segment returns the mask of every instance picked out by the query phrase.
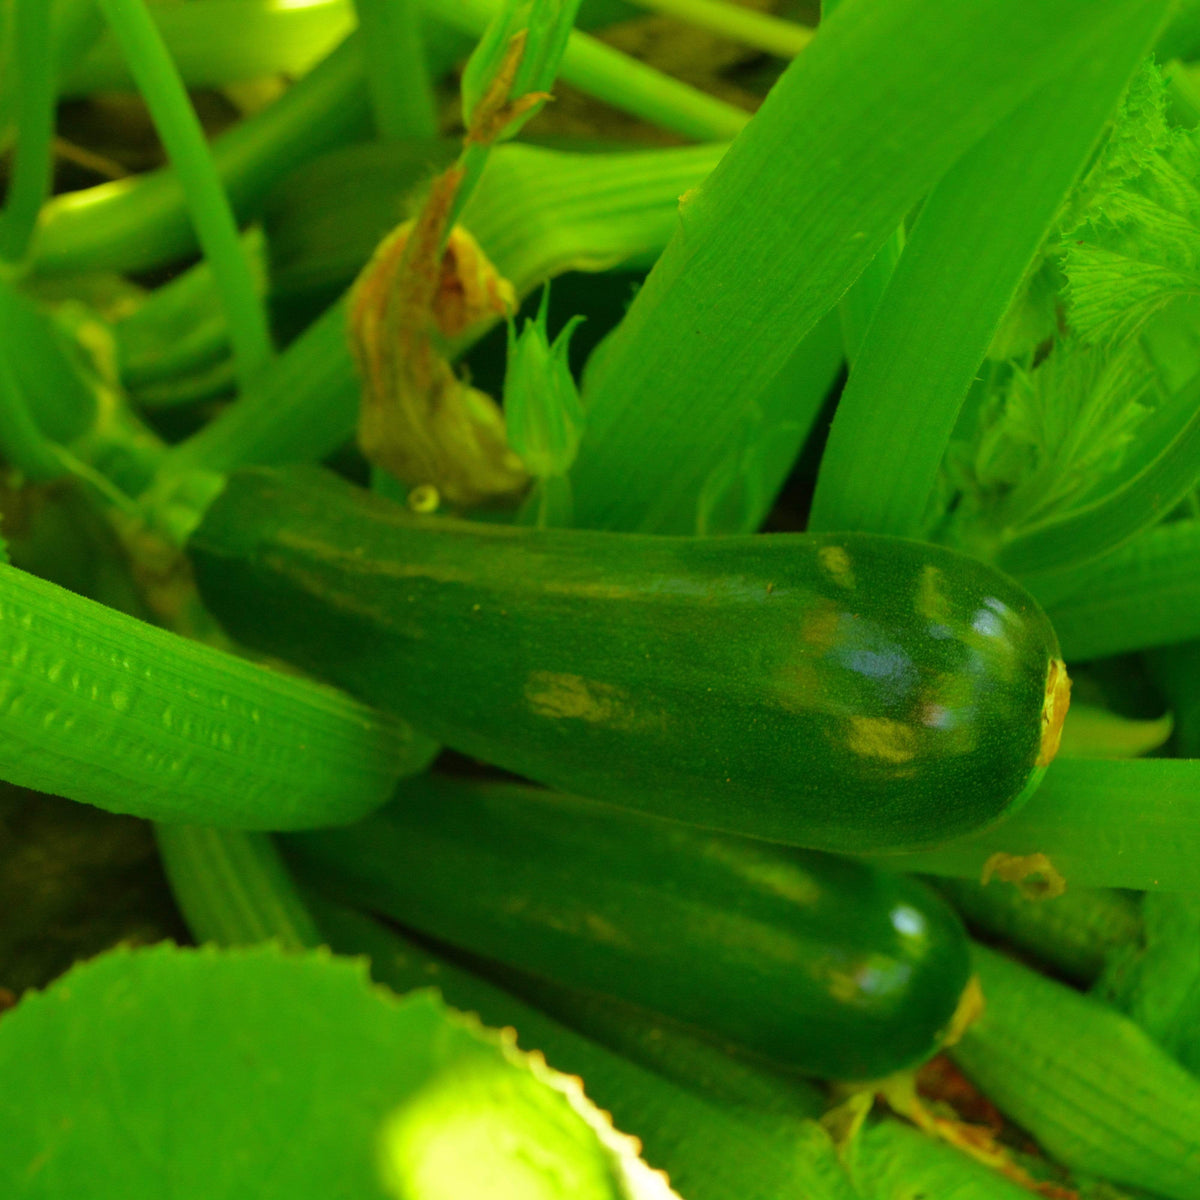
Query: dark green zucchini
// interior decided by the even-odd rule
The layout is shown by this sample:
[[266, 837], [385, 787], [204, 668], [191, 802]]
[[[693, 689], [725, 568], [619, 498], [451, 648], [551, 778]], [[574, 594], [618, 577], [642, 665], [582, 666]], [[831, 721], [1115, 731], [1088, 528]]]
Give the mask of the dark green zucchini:
[[374, 705], [393, 710], [448, 746], [543, 783], [706, 826], [818, 849], [861, 851], [922, 847], [980, 828], [1014, 808], [1032, 790], [1056, 747], [1068, 688], [1053, 629], [1028, 593], [989, 566], [944, 548], [872, 535], [773, 535], [704, 539], [529, 529], [417, 516], [315, 469], [235, 471], [189, 542], [203, 599], [239, 640], [305, 667]]
[[393, 804], [354, 826], [283, 839], [284, 850], [303, 877], [360, 907], [381, 912], [419, 932], [561, 983], [625, 1000], [704, 1032], [716, 1041], [802, 1072], [843, 1079], [868, 1080], [914, 1065], [937, 1050], [969, 978], [969, 952], [962, 926], [948, 906], [916, 880], [840, 857], [724, 835], [549, 791], [507, 784], [479, 784], [426, 776], [404, 782]]

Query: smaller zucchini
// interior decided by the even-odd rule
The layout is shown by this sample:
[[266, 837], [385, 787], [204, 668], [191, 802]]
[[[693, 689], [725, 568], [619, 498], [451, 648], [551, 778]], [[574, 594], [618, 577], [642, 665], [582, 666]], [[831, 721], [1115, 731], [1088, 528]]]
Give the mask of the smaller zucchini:
[[834, 856], [726, 836], [547, 791], [504, 784], [473, 784], [424, 775], [407, 782], [387, 809], [350, 828], [289, 837], [283, 844], [302, 873], [360, 906], [372, 907], [424, 934], [554, 981], [618, 998], [681, 1022], [729, 1046], [803, 1073], [852, 1080], [869, 1080], [919, 1063], [938, 1049], [969, 978], [969, 956], [962, 926], [947, 905], [916, 881]]

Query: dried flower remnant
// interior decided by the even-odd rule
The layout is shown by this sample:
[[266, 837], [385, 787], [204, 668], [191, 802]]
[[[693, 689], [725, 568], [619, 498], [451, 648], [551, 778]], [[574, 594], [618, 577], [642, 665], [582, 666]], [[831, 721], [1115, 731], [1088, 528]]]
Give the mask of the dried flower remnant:
[[980, 882], [986, 886], [993, 878], [1014, 884], [1025, 898], [1031, 900], [1048, 900], [1063, 894], [1067, 886], [1065, 879], [1045, 854], [1040, 852], [1029, 855], [1020, 856], [997, 852], [989, 857], [984, 865]]
[[468, 142], [488, 143], [514, 136], [550, 96], [548, 90], [554, 82], [581, 0], [516, 0], [500, 8], [464, 69], [462, 80], [463, 110], [467, 117]]
[[464, 228], [445, 229], [462, 175], [453, 168], [437, 178], [419, 217], [400, 226], [381, 244], [356, 283], [350, 299], [349, 336], [364, 388], [358, 431], [359, 444], [367, 458], [410, 487], [434, 487], [449, 506], [468, 507], [520, 494], [529, 479], [518, 456], [507, 445], [502, 414], [492, 399], [459, 379], [442, 351], [439, 339], [459, 336], [481, 322], [508, 314], [515, 306], [515, 294]]

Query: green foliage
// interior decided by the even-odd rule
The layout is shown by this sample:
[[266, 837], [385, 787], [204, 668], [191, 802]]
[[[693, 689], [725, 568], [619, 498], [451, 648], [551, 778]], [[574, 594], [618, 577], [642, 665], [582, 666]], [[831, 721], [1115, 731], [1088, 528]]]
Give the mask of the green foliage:
[[[465, 182], [451, 212], [522, 298], [562, 271], [650, 271], [620, 320], [586, 297], [574, 306], [605, 339], [585, 367], [582, 404], [566, 364], [571, 325], [551, 343], [542, 313], [509, 341], [506, 436], [537, 479], [523, 505], [482, 513], [475, 537], [497, 543], [496, 522], [680, 533], [699, 556], [723, 553], [711, 535], [810, 528], [933, 537], [1009, 571], [1045, 606], [1068, 661], [1159, 648], [1151, 665], [1170, 706], [1076, 707], [1042, 786], [1006, 821], [884, 864], [975, 879], [992, 854], [1048, 854], [1071, 888], [1060, 909], [1008, 908], [994, 890], [956, 889], [979, 928], [1085, 984], [1114, 944], [1133, 945], [1102, 992], [1126, 1015], [983, 952], [987, 1013], [960, 1044], [960, 1062], [1062, 1164], [1178, 1200], [1199, 1198], [1197, 1061], [1194, 900], [1151, 896], [1142, 932], [1128, 897], [1096, 888], [1195, 889], [1200, 763], [1184, 758], [1114, 761], [1141, 752], [1192, 754], [1200, 702], [1200, 143], [1191, 59], [1200, 48], [1196, 0], [843, 0], [810, 36], [760, 105], [719, 99], [613, 47], [579, 31], [634, 15], [620, 0], [220, 0], [171, 6], [134, 0], [13, 0], [0, 10], [0, 148], [12, 149], [0, 233], [0, 424], [5, 532], [17, 567], [0, 564], [0, 775], [77, 800], [175, 822], [156, 831], [172, 890], [196, 939], [269, 950], [111, 953], [0, 1018], [0, 1193], [20, 1197], [332, 1197], [425, 1200], [672, 1195], [564, 1080], [425, 992], [401, 1000], [368, 986], [363, 968], [310, 950], [326, 937], [404, 993], [436, 980], [447, 998], [576, 1074], [690, 1200], [909, 1200], [916, 1196], [1013, 1197], [1010, 1183], [891, 1120], [871, 1122], [846, 1146], [812, 1121], [823, 1094], [702, 1034], [475, 962], [469, 972], [366, 916], [316, 899], [329, 871], [294, 883], [269, 831], [358, 820], [434, 747], [356, 698], [245, 660], [203, 620], [216, 649], [146, 624], [181, 622], [194, 563], [176, 551], [234, 467], [324, 462], [355, 478], [363, 464], [345, 445], [360, 400], [339, 295], [448, 148], [429, 142], [464, 60]], [[820, 620], [787, 621], [749, 656], [682, 601], [628, 642], [626, 658], [660, 684], [668, 636], [699, 663], [714, 645], [731, 656], [692, 708], [644, 759], [590, 753], [596, 776], [655, 796], [654, 771], [688, 767], [704, 785], [740, 784], [733, 754], [756, 744], [776, 649], [822, 642]], [[83, 952], [165, 930], [164, 914], [140, 924], [91, 867], [140, 827], [88, 808], [87, 853], [47, 828], [4, 858], [8, 937], [0, 937], [0, 999], [63, 968], [69, 933]], [[384, 667], [377, 638], [354, 650], [287, 603], [265, 611], [253, 587], [240, 608], [280, 632], [289, 662], [311, 646], [403, 682], [424, 670], [470, 736], [532, 701], [526, 667], [554, 581], [525, 570], [519, 624], [508, 594], [448, 621], [448, 657]], [[325, 541], [348, 584], [337, 609], [407, 629], [418, 587], [444, 616], [464, 580], [362, 545], [345, 525]], [[559, 674], [557, 728], [617, 722], [612, 644], [589, 597], [570, 641], [597, 654], [582, 676]], [[115, 105], [110, 143], [58, 99], [138, 86], [171, 161], [146, 171]], [[557, 77], [657, 128], [528, 125]], [[805, 784], [830, 762], [825, 740], [790, 721], [766, 747]], [[702, 998], [745, 1002], [769, 953], [746, 937]], [[496, 608], [512, 663], [472, 680], [466, 635]], [[707, 859], [694, 849], [685, 865], [657, 870], [646, 910], [666, 914]], [[554, 857], [610, 884], [638, 858], [595, 845]], [[491, 873], [513, 885], [533, 858], [529, 830], [497, 854]], [[872, 650], [853, 666], [880, 696], [905, 684]], [[501, 337], [472, 352], [476, 386], [498, 388]], [[824, 454], [822, 412], [844, 362], [849, 373]], [[473, 973], [478, 969], [587, 1029], [586, 1037]], [[879, 773], [896, 749], [891, 711], [873, 726]], [[706, 932], [726, 927], [750, 888], [739, 876]], [[285, 554], [309, 553], [319, 521], [304, 517]], [[695, 735], [713, 712], [735, 729], [728, 743]], [[696, 820], [705, 791], [688, 786], [673, 816]], [[577, 920], [601, 943], [614, 933], [593, 907]], [[401, 519], [377, 496], [366, 498], [392, 538]], [[782, 868], [751, 874], [768, 893], [794, 877]], [[485, 753], [486, 767], [513, 763], [508, 735]], [[449, 363], [485, 330], [439, 342]], [[449, 877], [440, 850], [409, 871]], [[1110, 672], [1127, 693], [1141, 684], [1125, 660]], [[747, 590], [744, 558], [727, 575], [730, 595]], [[869, 596], [838, 619], [871, 625]], [[591, 586], [610, 588], [626, 565], [613, 560]], [[433, 892], [417, 888], [410, 919], [427, 916]], [[744, 624], [777, 588], [773, 568]], [[649, 939], [670, 954], [678, 922]], [[194, 106], [185, 88], [228, 88]], [[780, 971], [820, 970], [799, 953]], [[385, 575], [400, 599], [371, 599]], [[488, 893], [477, 872], [456, 891]]]
[[[683, 197], [678, 229], [603, 355], [584, 376], [590, 423], [573, 476], [578, 520], [582, 526], [692, 532], [698, 491], [722, 457], [745, 410], [769, 387], [800, 340], [841, 297], [921, 197], [958, 161], [1060, 74], [1064, 63], [1102, 39], [1108, 53], [1117, 29], [1121, 51], [1154, 32], [1156, 6], [1110, 5], [1099, 22], [1092, 6], [939, 3], [846, 4], [779, 80], [763, 110], [701, 187]], [[893, 437], [862, 470], [868, 481], [850, 491], [864, 505], [880, 486], [881, 473], [904, 474], [905, 451]], [[1073, 89], [1081, 109], [1099, 106], [1098, 127], [1125, 79], [1115, 66], [1114, 96]], [[1050, 190], [1048, 220], [1075, 172], [1058, 163], [1062, 184], [1049, 177], [1032, 190], [1040, 202]], [[936, 325], [914, 300], [901, 319], [908, 327]], [[881, 528], [842, 512], [823, 527]], [[950, 430], [946, 430], [928, 468], [930, 485]], [[878, 116], [888, 112], [888, 137], [878, 137]], [[911, 429], [915, 411], [906, 410], [896, 428]], [[1035, 229], [1027, 253], [1035, 252], [1043, 230]], [[980, 154], [967, 178], [988, 165]], [[979, 359], [966, 367], [966, 387]], [[1017, 265], [1014, 290], [1026, 265]], [[799, 114], [824, 113], [820, 122]]]
[[1200, 152], [1191, 134], [1168, 121], [1166, 84], [1151, 62], [1135, 73], [1091, 166], [1067, 198], [989, 352], [995, 364], [979, 386], [943, 463], [939, 536], [1002, 562], [1011, 570], [1034, 572], [1111, 550], [1134, 533], [1160, 519], [1189, 490], [1197, 474], [1188, 424], [1196, 409], [1189, 385], [1200, 368], [1187, 301], [1195, 296], [1200, 262]]
[[1160, 893], [1147, 895], [1143, 902], [1144, 935], [1140, 945], [1133, 945], [1114, 961], [1106, 979], [1100, 985], [1101, 994], [1124, 1011], [1193, 1074], [1200, 1075], [1200, 962], [1194, 950], [1200, 942], [1200, 901], [1195, 894]]
[[1084, 340], [1118, 342], [1134, 336], [1146, 322], [1176, 297], [1200, 294], [1200, 151], [1189, 131], [1171, 127], [1166, 118], [1166, 97], [1161, 75], [1149, 64], [1133, 78], [1105, 148], [1064, 215], [1062, 232], [1071, 324]]
[[[507, 61], [515, 37], [523, 39], [514, 71], [501, 83], [500, 104], [514, 103], [531, 94], [548, 92], [554, 83], [581, 0], [503, 0], [464, 69], [462, 84], [464, 114], [469, 128], [480, 119], [482, 104], [512, 64]], [[530, 108], [503, 121], [503, 137], [513, 137], [536, 109]]]
[[1142, 4], [1135, 10], [1112, 14], [1112, 23], [1095, 31], [1105, 44], [1097, 57], [1106, 67], [1089, 88], [1079, 88], [1075, 72], [1063, 67], [999, 120], [946, 172], [926, 199], [857, 354], [823, 454], [810, 523], [820, 529], [861, 528], [903, 536], [925, 535], [940, 463], [973, 380], [1064, 199], [1083, 167], [1126, 81], [1149, 40], [1161, 9]]
[[1127, 893], [1113, 889], [1092, 889], [1069, 885], [1064, 893], [1051, 897], [1027, 897], [1018, 886], [995, 880], [984, 886], [974, 879], [937, 879], [936, 888], [952, 902], [974, 933], [991, 941], [1002, 941], [1056, 976], [1086, 987], [1094, 983], [1103, 971], [1109, 956], [1137, 943], [1142, 931], [1139, 903]]
[[1179, 759], [1111, 760], [1092, 758], [1059, 758], [1051, 766], [1042, 785], [1016, 814], [982, 833], [950, 841], [923, 852], [887, 856], [888, 867], [979, 879], [986, 863], [995, 854], [1022, 856], [1045, 853], [1071, 886], [1182, 890], [1195, 888], [1195, 864], [1200, 853], [1200, 818], [1194, 801], [1196, 761]]
[[1167, 1055], [1138, 1026], [1109, 1007], [1023, 967], [992, 951], [976, 946], [975, 963], [989, 1005], [951, 1053], [989, 1095], [1038, 1139], [1040, 1145], [1077, 1173], [1102, 1177], [1175, 1200], [1193, 1200], [1200, 1195], [1200, 1081]]
[[510, 323], [504, 390], [504, 411], [508, 443], [522, 459], [532, 475], [541, 478], [566, 475], [572, 465], [584, 427], [585, 416], [567, 359], [571, 335], [583, 317], [577, 317], [568, 322], [551, 344], [546, 331], [550, 288], [545, 288], [535, 320], [527, 321], [519, 337]]
[[450, 1200], [471, 1195], [592, 1200], [662, 1200], [670, 1194], [567, 1082], [470, 1021], [451, 1013], [428, 991], [400, 1001], [369, 984], [364, 965], [321, 954], [288, 957], [272, 947], [226, 953], [178, 950], [166, 944], [141, 952], [117, 951], [78, 968], [43, 994], [31, 994], [0, 1025], [0, 1069], [7, 1084], [0, 1102], [0, 1184], [7, 1196], [55, 1200], [71, 1195], [217, 1200], [224, 1197], [352, 1197], [356, 1200]]
[[122, 812], [172, 821], [194, 820], [239, 828], [272, 828], [284, 823], [320, 824], [353, 819], [384, 801], [399, 775], [425, 767], [434, 747], [418, 734], [342, 694], [159, 629], [13, 567], [0, 565], [0, 644], [9, 666], [3, 686], [7, 704], [0, 767], [6, 780]]
[[1118, 347], [1089, 345], [1076, 335], [1057, 340], [1037, 365], [1013, 364], [1000, 383], [989, 389], [981, 404], [974, 438], [952, 444], [945, 468], [950, 488], [959, 496], [945, 539], [986, 552], [999, 540], [1069, 509], [1103, 477], [1115, 471], [1150, 410], [1146, 402], [1155, 375], [1135, 341]]

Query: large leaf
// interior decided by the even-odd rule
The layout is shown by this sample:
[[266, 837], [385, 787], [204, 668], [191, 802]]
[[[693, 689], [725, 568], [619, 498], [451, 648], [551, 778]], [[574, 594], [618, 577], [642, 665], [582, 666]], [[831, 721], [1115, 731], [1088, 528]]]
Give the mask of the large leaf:
[[859, 529], [908, 536], [920, 535], [938, 470], [961, 406], [989, 346], [1059, 210], [1169, 5], [1158, 1], [1127, 8], [1108, 27], [1093, 56], [1070, 67], [1004, 120], [951, 170], [928, 199], [868, 331], [833, 424], [813, 505], [813, 529]]
[[[698, 489], [726, 450], [747, 406], [755, 401], [817, 319], [839, 299], [916, 202], [963, 152], [1060, 72], [1074, 64], [1091, 78], [1117, 27], [1127, 31], [1130, 14], [1161, 6], [1128, 0], [1098, 8], [1085, 0], [974, 0], [846, 0], [783, 77], [707, 181], [683, 198], [677, 231], [622, 324], [592, 365], [586, 387], [590, 423], [573, 476], [579, 525], [629, 528], [632, 513], [641, 529], [689, 533]], [[691, 503], [679, 480], [691, 481]]]
[[566, 1081], [422, 991], [399, 1002], [367, 981], [365, 965], [320, 954], [289, 956], [272, 947], [228, 953], [183, 951], [164, 945], [142, 952], [118, 951], [78, 968], [45, 993], [30, 995], [0, 1023], [0, 1129], [0, 1193], [13, 1198], [115, 1197], [151, 1200], [271, 1200], [452, 1200], [485, 1195], [502, 1200], [665, 1200], [673, 1194]]

